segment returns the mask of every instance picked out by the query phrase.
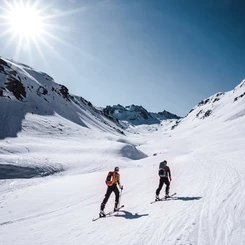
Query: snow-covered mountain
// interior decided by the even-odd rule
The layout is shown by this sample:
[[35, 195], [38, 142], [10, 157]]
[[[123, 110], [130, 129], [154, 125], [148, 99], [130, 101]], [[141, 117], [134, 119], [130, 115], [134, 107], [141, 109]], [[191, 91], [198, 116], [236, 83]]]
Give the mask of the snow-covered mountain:
[[[56, 83], [46, 74], [37, 72], [27, 66], [2, 59], [0, 63], [0, 134], [0, 244], [12, 244], [25, 245], [40, 244], [78, 245], [82, 244], [155, 245], [190, 245], [245, 245], [245, 150], [245, 80], [230, 92], [216, 94], [201, 102], [184, 118], [180, 120], [164, 120], [159, 124], [148, 124], [131, 127], [123, 134], [113, 119], [108, 119], [108, 112], [102, 113], [103, 109], [93, 107], [91, 103], [79, 97], [71, 95], [65, 87]], [[93, 218], [98, 217], [99, 209], [107, 188], [105, 181], [108, 171], [113, 170], [115, 166], [120, 166], [121, 183], [124, 187], [119, 201], [126, 206], [120, 212], [114, 213], [109, 217], [92, 222]], [[149, 204], [155, 199], [155, 192], [159, 184], [158, 170], [159, 162], [166, 159], [173, 175], [169, 192], [178, 194], [171, 200]], [[105, 208], [106, 212], [113, 210], [115, 198], [113, 192]], [[161, 191], [160, 196], [165, 196], [165, 185]]]
[[[0, 139], [7, 137], [15, 137], [19, 131], [20, 133], [23, 118], [29, 113], [42, 116], [46, 116], [56, 114], [72, 122], [84, 127], [89, 127], [90, 124], [98, 124], [99, 121], [104, 123], [103, 130], [109, 131], [113, 130], [123, 134], [123, 129], [128, 126], [127, 123], [134, 125], [147, 124], [154, 124], [159, 123], [163, 120], [175, 118], [178, 119], [179, 117], [166, 111], [155, 113], [150, 113], [141, 106], [137, 106], [133, 105], [125, 107], [119, 105], [117, 106], [103, 108], [93, 106], [93, 104], [82, 97], [70, 94], [68, 88], [63, 85], [56, 83], [50, 76], [45, 73], [36, 71], [32, 68], [26, 65], [5, 59], [0, 58], [0, 95], [1, 101], [0, 105], [1, 109], [0, 122]], [[9, 123], [4, 123], [7, 117]], [[63, 128], [59, 126], [60, 130]], [[122, 124], [120, 121], [124, 121]]]
[[203, 124], [208, 125], [214, 124], [221, 127], [221, 123], [235, 123], [240, 120], [244, 120], [245, 112], [245, 80], [244, 80], [232, 90], [227, 92], [220, 92], [205, 99], [200, 102], [192, 109], [190, 111], [184, 118], [176, 121], [175, 125], [171, 126], [173, 130], [177, 126], [182, 128], [191, 126], [197, 130], [200, 126], [201, 129]]
[[[36, 71], [29, 66], [1, 58], [0, 61], [0, 99], [1, 97], [0, 108], [1, 112], [0, 117], [0, 139], [16, 136], [22, 129], [22, 121], [28, 113], [38, 115], [43, 117], [51, 116], [55, 114], [59, 115], [60, 117], [68, 120], [81, 126], [90, 128], [90, 125], [95, 125], [102, 130], [107, 131], [113, 131], [123, 133], [121, 126], [116, 119], [104, 113], [102, 108], [97, 108], [92, 105], [92, 103], [79, 96], [70, 95], [68, 88], [55, 82], [52, 77], [44, 73]], [[62, 125], [56, 126], [58, 130], [62, 131]], [[47, 127], [53, 128], [55, 126], [47, 125]], [[103, 128], [101, 126], [98, 122], [102, 122]]]
[[117, 104], [119, 105], [107, 106], [104, 110], [105, 112], [115, 118], [121, 121], [126, 122], [132, 125], [153, 124], [157, 124], [161, 122], [162, 120], [173, 119], [179, 119], [180, 117], [164, 110], [163, 112], [153, 113], [154, 112], [149, 112], [144, 108], [142, 106], [132, 105], [124, 107], [124, 106]]

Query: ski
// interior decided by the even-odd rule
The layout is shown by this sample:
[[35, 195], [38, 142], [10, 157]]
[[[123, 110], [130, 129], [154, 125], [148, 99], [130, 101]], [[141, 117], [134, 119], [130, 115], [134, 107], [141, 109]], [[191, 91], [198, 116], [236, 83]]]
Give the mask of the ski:
[[172, 194], [168, 197], [164, 197], [158, 200], [156, 200], [150, 203], [151, 204], [156, 203], [154, 202], [165, 201], [169, 199], [170, 199], [178, 193], [174, 193]]
[[124, 205], [121, 205], [118, 209], [117, 211], [111, 211], [107, 213], [106, 213], [104, 217], [100, 217], [100, 216], [96, 218], [93, 218], [92, 221], [95, 221], [101, 218], [106, 218], [108, 216], [112, 215], [112, 214], [117, 212], [121, 210], [120, 209], [124, 207]]

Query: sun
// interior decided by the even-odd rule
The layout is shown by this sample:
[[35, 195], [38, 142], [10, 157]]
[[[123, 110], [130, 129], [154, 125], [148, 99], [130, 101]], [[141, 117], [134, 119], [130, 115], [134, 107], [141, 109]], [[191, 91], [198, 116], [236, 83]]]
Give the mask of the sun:
[[39, 36], [43, 31], [43, 24], [42, 19], [39, 13], [34, 6], [27, 6], [21, 5], [19, 6], [14, 6], [14, 7], [9, 13], [9, 23], [11, 27], [13, 32], [17, 35], [26, 38], [31, 38]]
[[38, 52], [38, 57], [41, 57], [46, 65], [48, 66], [48, 62], [44, 54], [50, 54], [50, 51], [61, 60], [64, 60], [57, 49], [63, 45], [80, 52], [80, 48], [76, 47], [65, 41], [68, 32], [73, 32], [72, 26], [67, 26], [65, 19], [72, 15], [80, 13], [84, 11], [84, 7], [67, 9], [65, 11], [63, 6], [58, 6], [56, 1], [28, 0], [0, 0], [0, 37], [5, 45], [0, 48], [10, 50], [15, 53], [12, 57], [17, 60], [23, 55], [31, 60]]
[[54, 52], [53, 46], [50, 44], [52, 39], [59, 43], [63, 41], [57, 37], [56, 32], [57, 27], [62, 29], [62, 27], [53, 25], [52, 20], [57, 17], [50, 11], [52, 10], [51, 5], [42, 5], [42, 1], [38, 0], [0, 0], [5, 2], [0, 7], [0, 25], [3, 31], [2, 30], [0, 34], [0, 38], [5, 38], [6, 42], [6, 47], [13, 47], [13, 52], [15, 49], [14, 59], [19, 59], [20, 56], [23, 55], [31, 57], [38, 52], [39, 56], [43, 58], [44, 62], [47, 63], [44, 54], [43, 50], [50, 50]]
[[36, 38], [41, 35], [44, 31], [44, 19], [41, 15], [40, 9], [39, 12], [36, 5], [30, 5], [30, 3], [29, 2], [25, 3], [21, 1], [17, 2], [18, 1], [15, 1], [11, 4], [7, 4], [7, 7], [5, 11], [6, 12], [5, 17], [6, 22], [4, 23], [10, 27], [10, 30], [9, 30], [12, 34], [21, 38], [32, 39]]

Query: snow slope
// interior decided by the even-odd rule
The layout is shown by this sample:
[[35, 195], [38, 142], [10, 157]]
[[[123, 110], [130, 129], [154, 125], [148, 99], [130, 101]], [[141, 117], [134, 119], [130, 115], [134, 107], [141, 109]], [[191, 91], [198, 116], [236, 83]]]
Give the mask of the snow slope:
[[[90, 164], [86, 155], [76, 153], [76, 149], [62, 149], [67, 153], [60, 156], [54, 147], [49, 148], [49, 153], [45, 154], [47, 159], [55, 159], [55, 154], [61, 164], [63, 158], [66, 154], [66, 162], [72, 165], [78, 165], [85, 172], [78, 174], [65, 172], [61, 175], [50, 176], [45, 178], [24, 180], [16, 179], [1, 181], [0, 232], [2, 244], [32, 244], [34, 239], [36, 244], [171, 244], [245, 244], [245, 211], [244, 192], [245, 166], [244, 141], [240, 140], [240, 144], [234, 145], [231, 141], [224, 143], [225, 149], [221, 147], [219, 141], [212, 143], [212, 148], [209, 147], [209, 141], [205, 139], [206, 147], [199, 145], [199, 137], [189, 139], [168, 137], [170, 132], [153, 132], [149, 134], [132, 135], [129, 139], [133, 142], [143, 141], [139, 149], [151, 156], [140, 160], [121, 159], [120, 151], [106, 144], [100, 145], [95, 142], [87, 147], [97, 163], [99, 156], [104, 169], [95, 169], [92, 160]], [[125, 205], [124, 209], [119, 213], [107, 218], [92, 222], [92, 218], [97, 216], [106, 188], [104, 181], [107, 171], [116, 165], [120, 166], [121, 180], [124, 187], [121, 203]], [[177, 192], [177, 198], [166, 202], [150, 204], [154, 197], [154, 193], [158, 183], [157, 171], [158, 163], [163, 159], [167, 159], [172, 170], [173, 180], [171, 184], [171, 192]], [[37, 162], [45, 158], [39, 151], [45, 146], [40, 144], [38, 153], [30, 153]], [[109, 212], [113, 207], [114, 197], [113, 193], [105, 209]], [[67, 146], [79, 139], [74, 137], [66, 140]], [[13, 145], [12, 150], [25, 139], [19, 138]], [[24, 153], [15, 153], [16, 157], [22, 158]], [[56, 140], [57, 144], [61, 145], [63, 140]], [[116, 140], [111, 142], [116, 145], [118, 141]], [[158, 156], [152, 156], [155, 152]], [[40, 139], [39, 144], [44, 140]]]
[[[214, 97], [203, 105], [199, 105], [176, 126], [174, 121], [164, 121], [160, 124], [132, 127], [125, 134], [121, 134], [106, 125], [104, 121], [82, 117], [83, 122], [90, 127], [86, 127], [70, 120], [70, 113], [65, 117], [60, 114], [44, 115], [28, 113], [21, 120], [21, 127], [16, 137], [6, 137], [0, 140], [0, 244], [80, 244], [132, 244], [221, 245], [245, 245], [245, 150], [245, 122], [244, 118], [245, 100], [243, 82], [234, 90], [222, 95], [219, 101], [214, 101]], [[109, 217], [92, 222], [92, 218], [97, 217], [106, 190], [105, 179], [107, 172], [116, 166], [120, 167], [121, 181], [124, 187], [120, 202], [126, 206], [121, 211]], [[177, 192], [176, 199], [150, 204], [154, 198], [159, 179], [157, 175], [158, 165], [163, 159], [167, 159], [172, 172], [171, 192]], [[106, 211], [113, 210], [114, 194], [112, 194], [106, 206]], [[203, 109], [213, 111], [208, 117], [197, 116], [198, 112]], [[9, 108], [14, 110], [16, 105], [12, 104]], [[15, 123], [9, 120], [9, 128]], [[7, 118], [1, 117], [6, 123]], [[163, 189], [160, 195], [165, 195]]]
[[[85, 128], [115, 133], [123, 133], [117, 120], [104, 114], [102, 110], [93, 106], [92, 103], [80, 97], [69, 94], [69, 90], [65, 86], [55, 83], [51, 77], [44, 73], [38, 72], [28, 66], [4, 59], [0, 59], [0, 133], [0, 139], [3, 139], [7, 137], [16, 137], [18, 133], [22, 130], [22, 122], [28, 114], [38, 115], [42, 118], [57, 115], [76, 124]], [[52, 129], [53, 125], [46, 125]], [[62, 124], [60, 128], [62, 131]]]

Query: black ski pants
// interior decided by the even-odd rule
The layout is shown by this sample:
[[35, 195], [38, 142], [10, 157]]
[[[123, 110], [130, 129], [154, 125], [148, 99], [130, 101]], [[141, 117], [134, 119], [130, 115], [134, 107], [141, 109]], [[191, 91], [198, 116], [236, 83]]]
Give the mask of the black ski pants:
[[169, 177], [160, 177], [159, 184], [159, 186], [157, 190], [156, 191], [156, 195], [160, 195], [159, 194], [163, 186], [163, 184], [166, 184], [166, 188], [165, 193], [167, 195], [169, 195], [170, 183], [169, 179], [167, 178]]
[[115, 206], [116, 208], [119, 202], [119, 195], [120, 197], [119, 191], [116, 184], [112, 185], [114, 186], [108, 186], [107, 191], [105, 195], [105, 197], [101, 204], [101, 210], [104, 210], [104, 208], [112, 192], [116, 193], [115, 194]]

